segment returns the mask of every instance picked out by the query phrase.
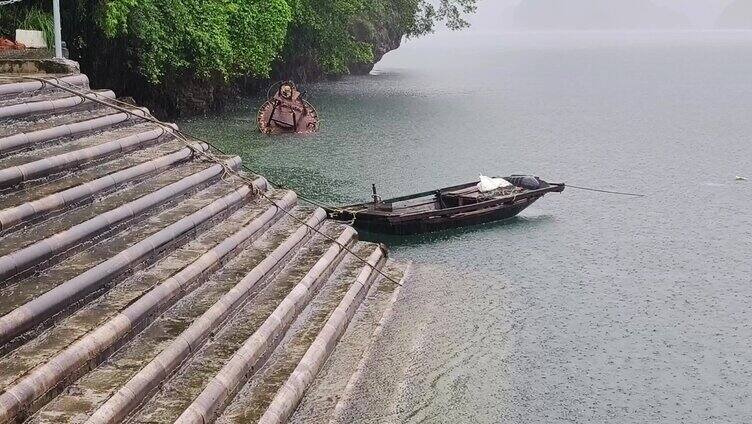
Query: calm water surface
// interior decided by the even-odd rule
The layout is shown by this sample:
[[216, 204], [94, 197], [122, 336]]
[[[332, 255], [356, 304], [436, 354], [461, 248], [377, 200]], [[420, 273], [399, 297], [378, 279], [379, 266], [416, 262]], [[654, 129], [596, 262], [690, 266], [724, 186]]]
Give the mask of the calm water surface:
[[350, 78], [306, 87], [324, 120], [320, 135], [270, 138], [256, 134], [252, 115], [259, 99], [244, 100], [226, 114], [180, 123], [186, 129], [214, 140], [271, 179], [285, 182], [307, 196], [335, 204], [367, 199], [372, 181], [385, 196], [421, 191], [477, 178], [478, 174], [534, 173], [556, 181], [646, 193], [646, 198], [625, 198], [571, 190], [545, 198], [514, 221], [392, 242], [393, 257], [416, 262], [412, 278], [367, 370], [368, 385], [358, 388], [360, 402], [350, 412], [353, 422], [664, 423], [752, 423], [752, 182], [735, 182], [735, 175], [752, 176], [752, 32], [670, 34], [482, 34], [442, 35], [412, 42], [387, 57], [371, 76]]

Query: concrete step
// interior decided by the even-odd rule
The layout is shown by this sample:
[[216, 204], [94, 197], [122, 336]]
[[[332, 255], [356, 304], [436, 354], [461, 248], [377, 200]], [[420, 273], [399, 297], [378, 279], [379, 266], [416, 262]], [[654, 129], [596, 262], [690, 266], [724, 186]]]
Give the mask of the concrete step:
[[97, 295], [122, 274], [155, 259], [176, 245], [184, 242], [196, 233], [197, 227], [204, 228], [215, 224], [246, 202], [251, 192], [247, 185], [218, 184], [201, 191], [159, 214], [144, 220], [83, 249], [78, 253], [61, 262], [29, 276], [0, 289], [0, 295], [6, 300], [0, 307], [0, 343], [6, 343], [41, 325], [61, 312], [69, 311], [81, 301]]
[[[131, 115], [38, 82], [0, 78], [0, 422], [197, 422], [262, 420], [266, 421], [339, 419], [344, 399], [352, 398], [352, 381], [359, 381], [362, 355], [379, 329], [378, 319], [394, 300], [394, 288], [373, 271], [386, 263], [383, 247], [357, 241], [357, 233], [350, 227], [327, 221], [324, 210], [298, 207], [295, 193], [271, 188], [264, 178], [227, 171], [240, 165], [237, 157], [207, 158], [208, 145], [180, 140], [173, 128], [146, 122], [147, 110], [133, 107]], [[58, 77], [87, 90], [87, 77], [44, 75]], [[342, 246], [350, 246], [370, 261], [368, 267], [346, 253]], [[101, 90], [100, 97], [111, 98], [114, 93]], [[301, 401], [305, 413], [293, 414]]]
[[137, 116], [148, 116], [148, 110], [141, 108], [132, 108], [129, 113], [121, 112], [114, 109], [100, 105], [87, 103], [73, 107], [64, 114], [45, 114], [31, 116], [19, 119], [11, 118], [0, 120], [0, 155], [4, 156], [16, 150], [34, 148], [41, 144], [69, 137], [74, 137], [129, 121], [139, 121]]
[[70, 140], [66, 143], [50, 145], [29, 151], [22, 151], [4, 158], [0, 159], [0, 188], [8, 187], [41, 178], [47, 179], [59, 172], [70, 172], [99, 164], [104, 159], [165, 141], [170, 138], [168, 130], [151, 123], [135, 124], [120, 126], [109, 131], [101, 131], [88, 136]]
[[[45, 131], [41, 134], [47, 135], [51, 133], [50, 129], [82, 122], [87, 122], [92, 119], [116, 113], [116, 109], [97, 103], [90, 102], [74, 106], [70, 108], [63, 114], [53, 112], [15, 117], [0, 118], [0, 137], [15, 136], [19, 134], [25, 134], [29, 135], [34, 134], [39, 131]], [[69, 134], [62, 134], [57, 137], [71, 135]], [[93, 128], [85, 128], [85, 130], [90, 130]], [[1, 142], [5, 138], [0, 138]]]
[[[163, 281], [188, 266], [205, 253], [216, 247], [218, 240], [225, 240], [244, 229], [256, 224], [258, 229], [239, 245], [249, 244], [263, 235], [266, 228], [273, 225], [283, 214], [277, 210], [268, 220], [262, 215], [271, 208], [268, 202], [256, 200], [249, 203], [230, 216], [219, 225], [212, 227], [189, 242], [166, 255], [147, 268], [133, 273], [121, 282], [116, 284], [100, 297], [92, 301], [73, 314], [57, 322], [50, 328], [0, 359], [0, 387], [6, 387], [36, 366], [44, 362], [67, 346], [71, 340], [76, 340], [104, 323]], [[287, 191], [277, 191], [270, 194], [274, 200], [291, 208], [295, 205], [294, 193]]]
[[[5, 253], [0, 258], [0, 281], [10, 282], [26, 275], [32, 271], [39, 272], [39, 264], [59, 262], [101, 234], [116, 231], [135, 218], [142, 219], [152, 213], [168, 207], [183, 198], [189, 196], [220, 178], [224, 172], [223, 165], [197, 164], [198, 168], [186, 168], [191, 171], [187, 176], [127, 202], [121, 204], [122, 196], [113, 196], [107, 199], [110, 202], [98, 202], [96, 207], [74, 212], [69, 220], [48, 220], [45, 225], [35, 226], [37, 236], [23, 232], [10, 234], [4, 238], [12, 252]], [[240, 158], [233, 158], [226, 164], [231, 167], [237, 167]]]
[[[37, 81], [5, 75], [5, 78], [0, 79], [0, 106], [3, 106], [20, 102], [30, 98], [32, 99], [43, 98], [52, 94], [64, 95], [69, 94], [52, 86]], [[55, 75], [46, 74], [35, 76], [56, 81], [62, 85], [69, 85], [84, 89], [89, 89], [89, 80], [87, 76], [82, 74], [60, 75]]]
[[[114, 408], [102, 408], [103, 403], [114, 395], [114, 399], [120, 399], [121, 393], [134, 381], [141, 381], [136, 376], [145, 374], [145, 366], [155, 362], [156, 358], [164, 358], [171, 345], [182, 339], [181, 335], [188, 328], [195, 325], [198, 319], [222, 297], [226, 295], [251, 269], [255, 269], [270, 252], [280, 247], [298, 229], [298, 223], [284, 216], [261, 237], [256, 239], [215, 273], [209, 276], [201, 285], [178, 302], [108, 360], [73, 384], [70, 388], [39, 411], [32, 421], [37, 422], [57, 421], [60, 416], [67, 422], [83, 422], [97, 409], [116, 412]], [[268, 272], [248, 297], [252, 297], [265, 282], [273, 278], [284, 263], [279, 263]], [[312, 211], [297, 209], [292, 213], [305, 221]], [[156, 377], [161, 380], [168, 373], [160, 372]], [[288, 254], [295, 255], [295, 248]], [[107, 404], [113, 405], [112, 398]], [[149, 398], [139, 398], [140, 402]]]
[[[358, 384], [362, 384], [363, 372], [367, 360], [371, 359], [373, 346], [378, 342], [383, 326], [388, 322], [402, 287], [383, 277], [379, 277], [373, 284], [361, 306], [355, 313], [339, 343], [306, 391], [295, 412], [287, 421], [292, 424], [299, 424], [315, 422], [332, 422], [351, 423], [355, 420], [351, 415], [351, 405], [357, 404], [357, 396], [354, 389]], [[388, 260], [383, 269], [384, 273], [396, 281], [404, 282], [408, 278], [409, 266]]]
[[[182, 142], [171, 141], [112, 158], [107, 162], [80, 169], [74, 169], [57, 178], [47, 178], [13, 187], [0, 193], [0, 202], [3, 206], [3, 230], [35, 217], [42, 216], [91, 199], [139, 182], [154, 175], [195, 158], [195, 151], [204, 151], [208, 146], [199, 144], [187, 148]], [[8, 211], [13, 208], [19, 208], [13, 211]], [[20, 208], [23, 204], [30, 204]], [[188, 167], [195, 166], [189, 163]]]
[[[130, 418], [130, 422], [173, 422], [201, 391], [209, 380], [224, 366], [245, 340], [255, 332], [286, 297], [304, 275], [309, 274], [314, 266], [321, 261], [329, 246], [322, 237], [314, 236], [310, 243], [289, 261], [281, 273], [269, 285], [255, 285], [254, 290], [258, 293], [244, 303], [232, 302], [238, 305], [233, 315], [227, 319], [223, 326], [216, 326], [212, 337], [182, 367], [137, 414]], [[322, 231], [337, 237], [336, 231], [342, 231], [328, 226]], [[240, 283], [237, 287], [248, 286], [247, 279]], [[208, 312], [205, 317], [212, 316]]]
[[[148, 161], [135, 163], [140, 157], [120, 158], [117, 162], [126, 161], [131, 166], [90, 180], [84, 179], [87, 172], [76, 173], [74, 178], [67, 178], [63, 180], [51, 181], [35, 189], [31, 188], [10, 193], [3, 200], [4, 207], [0, 212], [0, 237], [10, 237], [10, 233], [36, 231], [36, 238], [29, 238], [25, 244], [15, 247], [21, 247], [41, 238], [47, 237], [107, 211], [128, 203], [210, 168], [211, 163], [195, 161], [184, 165], [195, 155], [190, 148], [176, 149]], [[5, 250], [0, 247], [0, 254], [6, 254]], [[43, 224], [35, 224], [41, 221], [48, 221]], [[106, 167], [116, 164], [108, 163]], [[91, 173], [107, 169], [99, 169]]]
[[[0, 94], [0, 108], [15, 105], [31, 102], [46, 101], [52, 101], [73, 96], [69, 91], [59, 89], [51, 85], [46, 85], [46, 87], [35, 90], [18, 93], [8, 94], [4, 95]], [[80, 90], [88, 90], [88, 82], [86, 87], [78, 86], [69, 87]]]
[[[340, 265], [301, 314], [266, 362], [247, 382], [217, 421], [222, 423], [247, 422], [257, 422], [263, 415], [285, 382], [294, 371], [317, 336], [321, 332], [332, 313], [342, 300], [347, 292], [357, 279], [363, 268], [364, 264], [351, 255], [347, 255]], [[367, 258], [377, 250], [378, 246], [372, 244], [360, 243], [353, 248], [359, 256]]]
[[[71, 94], [63, 95], [55, 93], [49, 95], [36, 97], [25, 101], [21, 101], [10, 104], [0, 105], [0, 122], [8, 118], [16, 118], [24, 116], [37, 114], [64, 113], [68, 109], [84, 104], [91, 104], [93, 101], [86, 98]], [[116, 97], [114, 92], [109, 90], [97, 90], [87, 94], [91, 97], [105, 101], [115, 99]]]
[[[381, 275], [378, 271], [383, 270], [383, 265], [386, 260], [386, 250], [380, 246], [368, 258], [367, 263], [358, 275], [355, 281], [348, 287], [346, 292], [324, 323], [319, 332], [289, 376], [283, 383], [272, 383], [274, 388], [281, 384], [274, 396], [268, 404], [267, 409], [257, 422], [266, 424], [287, 422], [298, 406], [305, 392], [317, 377], [320, 370], [328, 360], [357, 310], [361, 307], [362, 302], [373, 284]], [[285, 366], [280, 368], [276, 374], [272, 374], [270, 381], [275, 382], [275, 376], [282, 377], [293, 364], [288, 359]], [[302, 348], [306, 343], [304, 338], [298, 345]], [[310, 325], [305, 321], [306, 326]]]
[[[62, 387], [66, 386], [100, 362], [119, 346], [137, 333], [182, 297], [196, 288], [202, 277], [221, 266], [223, 258], [236, 249], [238, 245], [257, 231], [262, 230], [280, 212], [276, 206], [272, 206], [239, 235], [234, 235], [205, 253], [188, 266], [162, 282], [130, 304], [123, 310], [52, 357], [46, 362], [37, 366], [24, 376], [14, 381], [0, 397], [0, 422], [32, 412], [58, 394]], [[159, 254], [160, 242], [152, 236], [136, 244], [112, 258], [45, 294], [51, 293], [61, 287], [69, 289], [62, 292], [63, 296], [53, 295], [49, 301], [71, 306], [73, 300], [61, 298], [69, 292], [75, 293], [94, 284], [101, 284], [98, 273], [111, 271], [113, 264], [122, 264], [123, 259], [142, 257], [146, 254]], [[189, 215], [167, 228], [166, 235], [180, 233], [179, 228], [193, 229], [197, 227], [204, 216], [216, 215], [219, 211], [227, 209], [231, 201], [227, 196], [212, 203], [194, 214]], [[35, 298], [32, 302], [42, 299], [45, 295]], [[286, 200], [294, 202], [294, 196]]]

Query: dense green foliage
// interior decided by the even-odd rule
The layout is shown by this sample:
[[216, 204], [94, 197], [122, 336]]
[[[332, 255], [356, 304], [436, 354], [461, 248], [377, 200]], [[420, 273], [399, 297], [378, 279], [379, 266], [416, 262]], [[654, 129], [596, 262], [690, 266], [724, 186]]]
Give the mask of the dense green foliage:
[[[263, 89], [271, 78], [290, 78], [300, 81], [312, 80], [326, 76], [367, 72], [385, 53], [398, 47], [404, 36], [418, 36], [432, 31], [437, 22], [445, 22], [448, 27], [458, 29], [467, 25], [462, 16], [473, 11], [476, 0], [68, 0], [62, 2], [63, 34], [71, 55], [91, 78], [93, 86], [111, 88], [120, 93], [126, 93], [163, 116], [206, 111], [218, 107], [237, 90], [253, 91]], [[0, 36], [10, 36], [33, 8], [45, 11], [36, 17], [48, 17], [52, 5], [49, 0], [26, 0], [13, 5], [0, 7]]]
[[215, 73], [225, 77], [242, 74], [264, 77], [269, 75], [272, 65], [283, 45], [291, 17], [291, 11], [285, 0], [224, 0], [220, 1], [188, 0], [110, 0], [105, 3], [101, 25], [109, 37], [126, 37], [132, 39], [137, 46], [140, 71], [153, 82], [158, 82], [165, 73], [191, 69], [197, 76], [207, 77]]
[[363, 3], [372, 0], [335, 0], [331, 1], [309, 0], [288, 0], [293, 10], [293, 21], [290, 27], [285, 52], [285, 57], [291, 57], [303, 55], [316, 59], [324, 72], [334, 74], [347, 72], [347, 66], [354, 62], [366, 62], [373, 59], [373, 55], [370, 44], [357, 40], [348, 32], [351, 21], [361, 14], [364, 8]]
[[35, 30], [41, 31], [44, 35], [45, 41], [48, 47], [52, 48], [54, 44], [54, 36], [53, 19], [52, 14], [37, 8], [30, 8], [22, 20], [19, 26], [20, 29]]
[[455, 30], [465, 28], [469, 25], [463, 16], [473, 13], [477, 10], [476, 4], [476, 0], [439, 0], [438, 9], [424, 3], [428, 21], [445, 21], [449, 28]]
[[54, 42], [53, 23], [51, 12], [46, 9], [47, 4], [37, 0], [3, 6], [0, 6], [0, 36], [13, 38], [16, 29], [38, 30], [43, 32], [48, 46], [52, 46]]
[[[437, 8], [423, 0], [184, 0], [105, 0], [101, 22], [104, 32], [111, 37], [129, 37], [138, 42], [138, 52], [141, 72], [154, 82], [158, 82], [166, 72], [189, 69], [204, 78], [216, 72], [225, 77], [241, 74], [262, 77], [268, 76], [276, 59], [292, 62], [298, 61], [315, 65], [323, 74], [345, 74], [352, 64], [372, 62], [374, 45], [381, 39], [390, 37], [399, 39], [404, 34], [418, 35], [431, 31], [436, 20], [445, 20], [450, 28], [460, 28], [466, 25], [461, 15], [473, 12], [475, 0], [440, 0]], [[378, 34], [386, 28], [387, 34]]]
[[[135, 70], [153, 83], [160, 83], [166, 74], [189, 72], [198, 78], [207, 79], [219, 77], [226, 79], [238, 75], [267, 78], [275, 65], [300, 64], [307, 67], [314, 67], [323, 74], [346, 74], [353, 64], [368, 64], [374, 60], [374, 48], [388, 40], [398, 40], [404, 35], [418, 35], [430, 32], [437, 21], [445, 21], [450, 28], [461, 28], [466, 25], [462, 15], [474, 11], [474, 0], [295, 0], [78, 0], [63, 9], [77, 9], [68, 13], [78, 19], [75, 25], [96, 26], [103, 35], [129, 51]], [[0, 18], [0, 23], [10, 28], [28, 13], [19, 7], [2, 9], [17, 15]], [[91, 29], [80, 29], [89, 34], [82, 38], [91, 38]], [[90, 21], [79, 18], [84, 10]], [[30, 0], [34, 11], [39, 0]]]
[[293, 11], [293, 20], [290, 26], [284, 57], [290, 59], [303, 54], [311, 55], [325, 74], [346, 74], [351, 65], [372, 62], [374, 58], [373, 51], [379, 44], [389, 40], [400, 40], [403, 35], [418, 36], [432, 31], [436, 21], [444, 21], [451, 29], [459, 29], [468, 26], [462, 15], [475, 12], [475, 0], [440, 0], [437, 7], [425, 0], [288, 0]]

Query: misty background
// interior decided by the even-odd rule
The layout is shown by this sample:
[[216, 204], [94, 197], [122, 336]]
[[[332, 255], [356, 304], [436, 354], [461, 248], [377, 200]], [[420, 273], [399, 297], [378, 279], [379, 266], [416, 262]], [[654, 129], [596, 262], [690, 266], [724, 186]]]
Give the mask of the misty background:
[[511, 31], [524, 30], [542, 31], [553, 30], [657, 30], [696, 29], [700, 30], [715, 29], [752, 29], [752, 1], [748, 0], [480, 0], [477, 14], [470, 18], [474, 30], [507, 30]]

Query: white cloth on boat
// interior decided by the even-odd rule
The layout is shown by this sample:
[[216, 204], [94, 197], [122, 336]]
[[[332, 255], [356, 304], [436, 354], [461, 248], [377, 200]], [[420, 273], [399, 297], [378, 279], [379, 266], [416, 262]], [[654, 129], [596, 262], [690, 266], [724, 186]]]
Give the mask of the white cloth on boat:
[[477, 186], [480, 192], [484, 193], [491, 192], [497, 190], [501, 188], [506, 188], [514, 186], [503, 178], [493, 178], [481, 175], [480, 177], [480, 181]]

